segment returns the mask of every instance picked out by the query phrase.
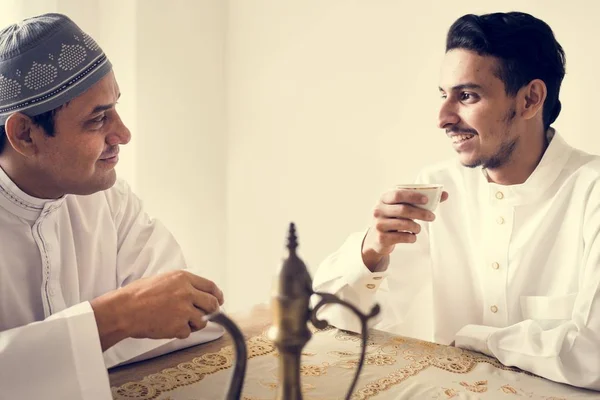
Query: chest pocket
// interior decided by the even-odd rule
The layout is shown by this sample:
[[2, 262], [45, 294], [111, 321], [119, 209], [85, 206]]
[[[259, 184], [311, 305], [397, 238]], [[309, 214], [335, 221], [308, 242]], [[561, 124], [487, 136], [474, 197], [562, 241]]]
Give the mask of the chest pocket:
[[560, 296], [521, 296], [520, 301], [522, 314], [524, 319], [541, 320], [570, 320], [572, 317], [572, 313], [577, 293]]

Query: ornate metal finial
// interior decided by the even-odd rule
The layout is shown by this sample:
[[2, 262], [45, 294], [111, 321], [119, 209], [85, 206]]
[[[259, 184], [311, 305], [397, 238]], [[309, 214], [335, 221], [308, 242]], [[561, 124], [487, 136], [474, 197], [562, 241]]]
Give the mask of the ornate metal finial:
[[291, 254], [295, 253], [296, 249], [298, 246], [295, 224], [292, 221], [289, 226], [288, 241], [287, 247], [290, 253]]
[[[368, 314], [362, 313], [357, 307], [329, 293], [315, 293], [312, 288], [312, 279], [305, 264], [296, 253], [298, 241], [295, 225], [292, 221], [289, 226], [287, 245], [289, 257], [283, 260], [276, 279], [271, 301], [273, 316], [273, 324], [270, 329], [268, 335], [279, 351], [279, 390], [277, 394], [277, 400], [302, 400], [301, 367], [302, 350], [313, 334], [307, 325], [310, 320], [316, 328], [323, 329], [329, 324], [317, 316], [317, 311], [328, 304], [337, 303], [345, 306], [359, 317], [361, 324], [361, 351], [357, 369], [351, 384], [344, 399], [349, 400], [355, 387], [365, 359], [367, 343], [367, 321], [379, 313], [379, 305], [374, 306]], [[231, 335], [234, 341], [236, 352], [236, 363], [226, 400], [238, 400], [241, 394], [246, 366], [247, 351], [244, 336], [230, 319], [219, 311], [204, 318], [222, 325]], [[310, 299], [314, 294], [322, 297], [315, 306], [311, 308]]]

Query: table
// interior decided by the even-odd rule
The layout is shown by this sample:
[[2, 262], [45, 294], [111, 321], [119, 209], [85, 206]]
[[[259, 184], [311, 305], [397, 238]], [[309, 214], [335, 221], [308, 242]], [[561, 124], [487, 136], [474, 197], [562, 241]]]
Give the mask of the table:
[[[505, 367], [496, 360], [478, 353], [371, 330], [365, 365], [352, 400], [381, 399], [516, 399], [521, 398], [551, 400], [582, 399], [600, 399], [600, 392], [594, 392], [556, 383], [513, 368]], [[226, 335], [218, 340], [138, 363], [115, 368], [108, 372], [114, 399], [159, 400], [198, 400], [223, 398], [231, 375], [234, 356], [230, 336]], [[304, 349], [301, 371], [305, 400], [343, 399], [355, 369], [360, 349], [359, 336], [333, 328], [320, 331], [314, 330], [313, 337]], [[259, 400], [274, 399], [278, 385], [278, 352], [265, 335], [270, 322], [269, 308], [264, 305], [253, 308], [251, 312], [232, 316], [245, 334], [249, 358], [243, 396], [243, 400]]]

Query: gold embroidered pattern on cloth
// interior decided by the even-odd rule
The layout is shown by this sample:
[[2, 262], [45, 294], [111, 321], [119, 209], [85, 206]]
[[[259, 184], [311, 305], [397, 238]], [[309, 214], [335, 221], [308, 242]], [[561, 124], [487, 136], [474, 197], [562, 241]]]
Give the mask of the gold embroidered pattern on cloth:
[[[495, 359], [482, 354], [468, 352], [459, 348], [444, 346], [437, 344], [413, 339], [394, 337], [388, 337], [387, 340], [375, 340], [383, 343], [373, 349], [369, 349], [364, 364], [368, 364], [369, 357], [383, 357], [387, 354], [390, 360], [394, 361], [396, 357], [400, 356], [405, 360], [414, 362], [388, 375], [358, 388], [352, 396], [352, 400], [363, 400], [368, 399], [398, 384], [430, 367], [435, 367], [453, 373], [466, 374], [473, 370], [478, 363], [487, 363], [499, 369], [532, 375], [519, 369], [505, 366]], [[481, 381], [472, 385], [460, 383], [471, 392], [483, 393], [487, 390], [487, 381]], [[341, 331], [338, 335], [347, 336], [342, 340], [350, 340], [348, 336], [353, 337], [356, 342], [360, 339], [359, 335]], [[357, 360], [351, 361], [355, 365]], [[449, 393], [454, 394], [452, 388]], [[358, 356], [357, 352], [354, 356]]]
[[[140, 381], [127, 383], [117, 388], [112, 387], [112, 395], [115, 400], [127, 399], [144, 400], [154, 399], [164, 392], [170, 391], [185, 385], [190, 385], [203, 379], [206, 375], [215, 373], [233, 366], [235, 356], [233, 346], [231, 345], [222, 348], [218, 353], [205, 354], [188, 362], [180, 364], [175, 368], [165, 369], [159, 373], [150, 375]], [[273, 343], [266, 338], [266, 332], [246, 341], [248, 352], [248, 359], [272, 353], [275, 349]]]
[[[385, 398], [414, 385], [417, 379], [412, 379], [405, 385], [397, 386], [427, 370], [426, 377], [443, 377], [442, 373], [452, 373], [439, 381], [430, 381], [430, 399], [449, 399], [465, 395], [523, 397], [549, 400], [558, 387], [541, 385], [557, 385], [515, 368], [507, 367], [491, 357], [478, 353], [409, 338], [403, 338], [375, 330], [369, 336], [364, 369], [351, 399], [364, 400], [380, 395]], [[112, 388], [114, 400], [134, 399], [139, 400], [150, 400], [167, 394], [174, 399], [185, 398], [223, 398], [228, 380], [227, 376], [217, 372], [232, 368], [234, 361], [233, 346], [226, 346], [216, 353], [205, 354], [190, 361], [148, 376], [139, 381]], [[329, 328], [322, 331], [315, 331], [303, 354], [301, 369], [303, 391], [307, 400], [317, 400], [339, 398], [345, 391], [356, 368], [360, 352], [360, 335]], [[253, 400], [265, 400], [274, 397], [279, 388], [278, 375], [278, 353], [265, 332], [247, 340], [248, 357], [254, 364], [249, 363], [242, 399]], [[474, 368], [485, 363], [488, 368], [514, 373], [510, 385], [497, 373]], [[535, 381], [535, 392], [542, 387], [550, 388], [545, 395], [523, 390], [522, 383]], [[558, 388], [559, 392], [570, 390]], [[581, 397], [590, 398], [585, 393]]]

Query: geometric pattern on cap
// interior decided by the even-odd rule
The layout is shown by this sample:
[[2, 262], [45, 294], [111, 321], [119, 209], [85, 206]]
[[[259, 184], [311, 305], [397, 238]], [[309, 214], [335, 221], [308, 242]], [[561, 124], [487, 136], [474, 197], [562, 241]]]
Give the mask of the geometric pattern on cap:
[[57, 76], [58, 76], [58, 72], [56, 67], [50, 64], [41, 64], [34, 62], [32, 67], [25, 77], [24, 83], [29, 89], [36, 90], [40, 89], [53, 83]]
[[73, 45], [68, 45], [62, 44], [61, 51], [58, 61], [59, 67], [65, 71], [69, 71], [74, 69], [86, 60], [87, 53], [83, 46], [77, 44]]
[[6, 77], [0, 74], [0, 101], [5, 101], [17, 97], [21, 92], [21, 85], [16, 81]]

